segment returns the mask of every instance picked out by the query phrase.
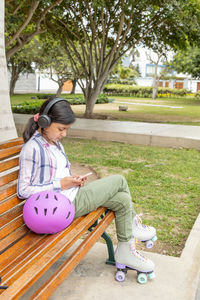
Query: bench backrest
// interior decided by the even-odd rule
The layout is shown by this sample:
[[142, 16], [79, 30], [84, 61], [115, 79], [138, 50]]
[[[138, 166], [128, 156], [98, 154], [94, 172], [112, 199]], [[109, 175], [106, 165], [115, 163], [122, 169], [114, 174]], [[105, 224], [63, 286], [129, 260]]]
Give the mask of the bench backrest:
[[22, 214], [23, 205], [24, 201], [19, 199], [16, 194], [17, 188], [17, 181], [19, 169], [19, 154], [21, 150], [23, 143], [23, 138], [18, 138], [7, 141], [0, 143], [0, 254], [10, 247], [9, 246], [22, 237], [30, 230], [24, 225]]

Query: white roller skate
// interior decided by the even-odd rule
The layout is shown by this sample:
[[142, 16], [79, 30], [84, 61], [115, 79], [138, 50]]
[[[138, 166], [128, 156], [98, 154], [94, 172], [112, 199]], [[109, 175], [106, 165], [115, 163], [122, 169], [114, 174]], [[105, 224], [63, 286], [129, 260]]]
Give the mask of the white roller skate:
[[157, 239], [156, 233], [156, 229], [153, 227], [142, 224], [141, 215], [143, 214], [138, 214], [140, 215], [136, 215], [133, 219], [133, 223], [132, 227], [133, 237], [136, 237], [138, 241], [144, 242], [147, 249], [149, 249], [153, 247], [154, 245], [154, 243]]
[[115, 259], [117, 270], [117, 272], [115, 278], [116, 280], [121, 282], [124, 281], [127, 270], [133, 270], [137, 271], [138, 276], [137, 277], [137, 281], [142, 284], [146, 283], [147, 279], [151, 279], [155, 278], [154, 269], [154, 263], [149, 259], [144, 256], [139, 252], [136, 250], [135, 245], [136, 241], [134, 237], [130, 241], [126, 242], [118, 242], [118, 244], [117, 248], [115, 252]]

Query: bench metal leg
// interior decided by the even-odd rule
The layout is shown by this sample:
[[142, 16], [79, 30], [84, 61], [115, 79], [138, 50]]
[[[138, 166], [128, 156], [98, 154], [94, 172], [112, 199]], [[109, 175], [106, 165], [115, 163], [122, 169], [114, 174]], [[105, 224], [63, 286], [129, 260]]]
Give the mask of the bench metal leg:
[[[114, 249], [113, 245], [112, 240], [109, 235], [105, 232], [100, 236], [105, 240], [107, 246], [108, 254], [108, 259], [106, 260], [106, 264], [113, 265], [115, 265], [114, 253]], [[87, 230], [92, 231], [93, 227], [95, 227], [97, 224], [97, 222], [96, 222]]]
[[[100, 236], [105, 240], [107, 246], [108, 254], [109, 257], [108, 258], [106, 261], [106, 264], [113, 265], [115, 265], [114, 250], [114, 249], [113, 245], [112, 240], [109, 235], [105, 232]], [[94, 221], [96, 222], [87, 230], [92, 231], [94, 226], [95, 227], [96, 227], [98, 223], [98, 221]], [[101, 215], [101, 219], [105, 218], [104, 217], [104, 215]], [[105, 216], [107, 214], [108, 210], [105, 212]]]
[[109, 257], [106, 261], [106, 264], [113, 265], [115, 265], [114, 252], [113, 244], [111, 239], [109, 235], [105, 232], [102, 234], [102, 238], [106, 241], [108, 252]]

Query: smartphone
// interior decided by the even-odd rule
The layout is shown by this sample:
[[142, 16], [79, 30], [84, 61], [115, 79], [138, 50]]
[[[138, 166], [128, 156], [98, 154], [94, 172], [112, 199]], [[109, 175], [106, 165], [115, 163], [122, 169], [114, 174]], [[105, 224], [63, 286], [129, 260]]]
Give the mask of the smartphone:
[[81, 179], [89, 176], [93, 174], [94, 173], [90, 172], [86, 174], [81, 176]]

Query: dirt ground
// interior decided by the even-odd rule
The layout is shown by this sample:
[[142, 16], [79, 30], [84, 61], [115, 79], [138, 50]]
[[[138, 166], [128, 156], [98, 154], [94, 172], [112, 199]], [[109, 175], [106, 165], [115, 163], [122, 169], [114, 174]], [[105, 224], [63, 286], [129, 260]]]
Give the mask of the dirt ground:
[[[74, 163], [71, 165], [72, 175], [83, 175], [89, 172], [90, 172], [94, 173], [92, 175], [88, 177], [87, 182], [88, 183], [93, 181], [99, 178], [99, 176], [97, 172], [94, 169], [87, 165], [76, 163]], [[148, 251], [157, 253], [162, 254], [166, 254], [169, 246], [166, 244], [158, 240], [157, 240], [153, 248], [148, 250]], [[112, 222], [110, 226], [109, 226], [106, 231], [111, 237], [114, 245], [115, 247], [117, 243], [117, 239], [115, 227], [115, 222]], [[138, 242], [137, 245], [137, 249], [140, 250], [146, 250], [145, 245], [142, 243]], [[100, 241], [104, 243], [104, 241], [101, 237]], [[181, 254], [181, 250], [180, 248], [180, 252]]]

